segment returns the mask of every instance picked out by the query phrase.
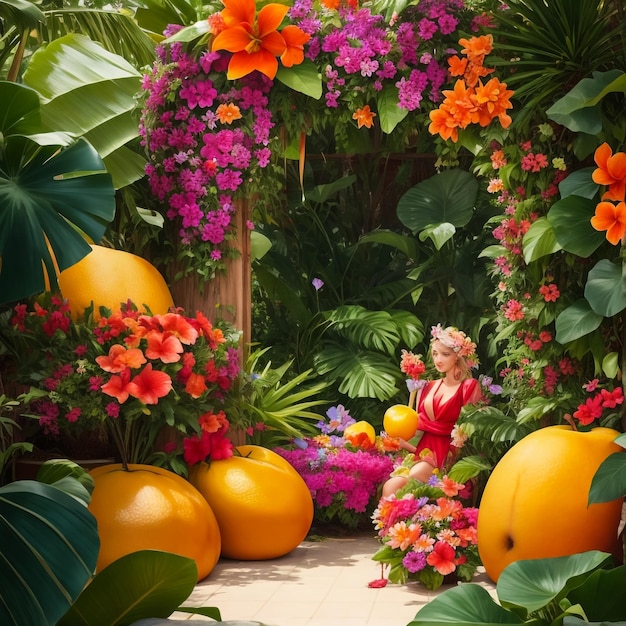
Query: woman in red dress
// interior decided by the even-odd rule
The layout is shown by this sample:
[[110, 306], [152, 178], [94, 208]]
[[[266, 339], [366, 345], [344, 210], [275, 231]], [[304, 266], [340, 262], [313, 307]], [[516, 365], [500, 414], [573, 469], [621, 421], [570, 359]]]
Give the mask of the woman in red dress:
[[399, 443], [401, 448], [414, 454], [416, 461], [405, 475], [393, 475], [383, 484], [382, 494], [386, 498], [405, 485], [410, 477], [426, 484], [436, 468], [442, 469], [453, 453], [450, 435], [464, 405], [478, 402], [481, 398], [480, 384], [471, 375], [470, 368], [477, 363], [475, 351], [476, 346], [466, 334], [453, 327], [442, 328], [438, 325], [431, 329], [432, 338], [430, 349], [433, 364], [442, 377], [437, 380], [427, 382], [417, 391], [416, 408], [418, 415], [418, 425], [416, 434], [421, 432], [422, 436], [416, 446], [402, 439]]

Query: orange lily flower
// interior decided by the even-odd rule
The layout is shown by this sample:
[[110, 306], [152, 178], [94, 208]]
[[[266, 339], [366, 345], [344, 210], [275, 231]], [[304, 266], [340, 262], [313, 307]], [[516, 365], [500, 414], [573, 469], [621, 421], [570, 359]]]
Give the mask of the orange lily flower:
[[285, 67], [290, 67], [301, 64], [304, 59], [304, 44], [309, 41], [310, 35], [301, 30], [300, 28], [294, 25], [288, 25], [281, 30], [281, 34], [286, 44], [286, 48], [280, 58], [282, 63]]
[[234, 53], [228, 65], [227, 78], [233, 80], [247, 75], [257, 70], [264, 74], [270, 79], [274, 79], [278, 68], [278, 57], [284, 53], [287, 47], [284, 38], [277, 30], [289, 9], [289, 6], [273, 3], [266, 5], [257, 13], [255, 0], [222, 0], [225, 7], [221, 12], [226, 28], [215, 37], [212, 44], [212, 51], [226, 50]]
[[352, 118], [356, 120], [359, 128], [364, 126], [367, 128], [371, 128], [373, 124], [373, 119], [376, 115], [376, 113], [372, 112], [369, 105], [365, 105], [365, 106], [356, 110], [352, 117]]
[[496, 78], [492, 78], [483, 86], [481, 82], [475, 90], [474, 101], [478, 106], [478, 114], [473, 121], [478, 122], [481, 126], [485, 127], [497, 116], [503, 128], [507, 128], [512, 122], [510, 116], [506, 113], [506, 109], [513, 108], [510, 99], [514, 92], [506, 89], [506, 84], [501, 82]]
[[594, 155], [594, 159], [598, 167], [592, 174], [593, 181], [600, 185], [605, 185], [609, 187], [603, 196], [603, 200], [607, 200], [624, 201], [626, 192], [626, 154], [622, 152], [613, 153], [609, 144], [605, 142], [597, 148]]
[[599, 231], [606, 231], [606, 238], [611, 244], [616, 245], [623, 240], [626, 233], [626, 203], [622, 201], [616, 205], [610, 202], [602, 201], [596, 207], [595, 214], [591, 221], [593, 228]]
[[197, 329], [190, 323], [179, 315], [170, 313], [159, 316], [155, 316], [163, 331], [168, 331], [176, 336], [184, 344], [189, 345], [193, 345], [198, 337], [199, 333]]
[[129, 392], [128, 387], [130, 383], [130, 369], [127, 368], [121, 372], [119, 376], [115, 375], [105, 384], [101, 386], [103, 393], [116, 398], [121, 405], [129, 398]]
[[483, 35], [481, 36], [476, 36], [469, 39], [461, 38], [458, 40], [460, 45], [464, 46], [461, 52], [467, 56], [470, 61], [481, 64], [484, 57], [492, 51], [493, 45], [493, 35]]
[[451, 76], [463, 76], [466, 70], [468, 62], [467, 58], [462, 59], [455, 55], [448, 58], [449, 72]]

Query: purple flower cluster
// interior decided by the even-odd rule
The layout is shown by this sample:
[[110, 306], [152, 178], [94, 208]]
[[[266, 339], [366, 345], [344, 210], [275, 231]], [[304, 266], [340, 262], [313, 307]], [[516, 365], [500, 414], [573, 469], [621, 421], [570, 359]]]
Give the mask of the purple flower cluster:
[[448, 48], [458, 40], [455, 34], [465, 7], [462, 0], [424, 0], [406, 9], [387, 23], [381, 15], [372, 14], [369, 8], [357, 8], [356, 3], [341, 7], [336, 11], [323, 8], [318, 11], [312, 0], [296, 0], [289, 14], [293, 22], [312, 36], [305, 48], [306, 56], [317, 63], [323, 71], [326, 107], [337, 108], [347, 101], [351, 103], [351, 111], [366, 104], [387, 86], [396, 87], [399, 98], [399, 107], [411, 111], [418, 109], [425, 95], [434, 103], [441, 101], [441, 89], [447, 78], [447, 56], [456, 52]]
[[[192, 246], [199, 263], [212, 272], [223, 267], [223, 260], [238, 253], [228, 246], [233, 232], [233, 216], [238, 195], [252, 193], [250, 181], [261, 178], [256, 173], [269, 165], [271, 133], [274, 123], [268, 105], [268, 95], [272, 82], [258, 72], [238, 81], [226, 81], [226, 71], [229, 55], [205, 51], [199, 56], [191, 55], [180, 41], [157, 47], [157, 60], [149, 73], [144, 76], [142, 87], [146, 93], [140, 124], [140, 136], [149, 156], [146, 172], [152, 194], [163, 206], [166, 219], [176, 230], [176, 234], [183, 246]], [[167, 35], [171, 35], [179, 27], [173, 27]]]

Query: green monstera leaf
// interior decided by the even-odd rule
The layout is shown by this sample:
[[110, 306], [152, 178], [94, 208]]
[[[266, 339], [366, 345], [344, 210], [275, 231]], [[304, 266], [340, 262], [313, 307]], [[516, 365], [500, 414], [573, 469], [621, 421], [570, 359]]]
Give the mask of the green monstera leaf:
[[54, 486], [33, 481], [17, 481], [0, 488], [0, 584], [1, 588], [0, 623], [7, 626], [22, 626], [26, 624], [55, 624], [66, 612], [90, 579], [95, 568], [99, 546], [96, 520], [83, 503]]
[[85, 140], [74, 141], [64, 132], [41, 133], [39, 123], [40, 102], [37, 92], [17, 83], [0, 82], [0, 204], [0, 301], [10, 303], [56, 286], [56, 268], [61, 271], [81, 260], [90, 250], [86, 237], [99, 242], [115, 212], [114, 187], [101, 158], [92, 146]]

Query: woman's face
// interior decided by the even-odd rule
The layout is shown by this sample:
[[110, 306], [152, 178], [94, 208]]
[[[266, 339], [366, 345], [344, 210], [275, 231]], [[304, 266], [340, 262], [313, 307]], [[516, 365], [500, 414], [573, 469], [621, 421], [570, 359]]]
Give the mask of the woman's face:
[[444, 374], [453, 369], [457, 362], [457, 355], [453, 349], [449, 348], [440, 341], [435, 339], [431, 345], [431, 353], [433, 362], [437, 371]]

